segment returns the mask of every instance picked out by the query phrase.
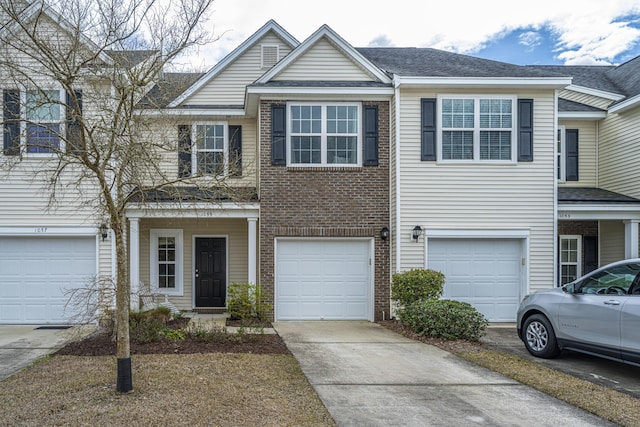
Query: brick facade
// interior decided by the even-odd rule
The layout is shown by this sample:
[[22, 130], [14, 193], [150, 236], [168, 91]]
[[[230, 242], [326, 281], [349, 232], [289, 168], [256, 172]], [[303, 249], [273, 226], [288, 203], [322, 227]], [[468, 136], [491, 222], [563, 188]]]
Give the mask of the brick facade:
[[593, 236], [598, 236], [598, 221], [558, 221], [558, 235], [570, 235]]
[[340, 167], [298, 168], [271, 165], [271, 106], [274, 102], [262, 100], [260, 107], [260, 181], [259, 185], [260, 207], [260, 284], [273, 303], [274, 285], [274, 238], [282, 237], [375, 237], [374, 315], [376, 320], [382, 320], [382, 311], [389, 312], [390, 285], [390, 253], [391, 239], [380, 240], [380, 230], [384, 227], [390, 227], [389, 216], [389, 102], [362, 103], [378, 105], [379, 121], [379, 165], [355, 168]]

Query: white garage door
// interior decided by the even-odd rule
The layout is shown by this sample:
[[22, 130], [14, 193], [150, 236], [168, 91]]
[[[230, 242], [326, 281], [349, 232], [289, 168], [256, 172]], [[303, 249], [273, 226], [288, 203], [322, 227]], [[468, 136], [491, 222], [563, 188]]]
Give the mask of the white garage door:
[[87, 281], [96, 274], [96, 245], [94, 237], [51, 237], [47, 238], [15, 237], [0, 237], [0, 323], [28, 324], [61, 323], [68, 322], [72, 313], [64, 308], [68, 298], [65, 291], [86, 285]]
[[521, 280], [522, 241], [518, 239], [437, 239], [433, 238], [428, 240], [428, 267], [445, 273], [444, 298], [456, 300], [470, 303], [491, 322], [515, 322], [519, 299]]
[[318, 320], [322, 319], [345, 320], [370, 320], [371, 305], [370, 254], [370, 240], [321, 239], [309, 240], [280, 240], [276, 243], [276, 320]]

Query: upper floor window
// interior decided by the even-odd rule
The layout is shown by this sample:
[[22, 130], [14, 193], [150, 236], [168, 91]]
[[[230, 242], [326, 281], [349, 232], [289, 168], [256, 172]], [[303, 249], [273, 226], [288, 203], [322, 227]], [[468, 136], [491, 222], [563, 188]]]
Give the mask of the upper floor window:
[[496, 98], [485, 96], [461, 96], [447, 95], [439, 98], [439, 112], [440, 138], [438, 138], [440, 160], [451, 161], [486, 161], [513, 162], [516, 158], [516, 123], [514, 110], [515, 102], [515, 97], [508, 96]]
[[558, 126], [557, 137], [557, 179], [562, 182], [569, 181], [579, 181], [579, 152], [578, 145], [579, 133], [578, 129], [566, 129], [565, 126]]
[[357, 166], [361, 164], [360, 151], [361, 141], [360, 104], [289, 104], [288, 138], [289, 164], [294, 165], [340, 165]]
[[56, 90], [41, 91], [37, 90], [27, 90], [25, 93], [25, 121], [26, 149], [27, 153], [52, 153], [60, 148], [61, 119], [64, 114], [60, 91]]
[[225, 175], [227, 167], [227, 157], [226, 155], [228, 142], [226, 129], [227, 129], [226, 123], [203, 123], [194, 125], [194, 145], [192, 162], [194, 166], [194, 174], [203, 175]]

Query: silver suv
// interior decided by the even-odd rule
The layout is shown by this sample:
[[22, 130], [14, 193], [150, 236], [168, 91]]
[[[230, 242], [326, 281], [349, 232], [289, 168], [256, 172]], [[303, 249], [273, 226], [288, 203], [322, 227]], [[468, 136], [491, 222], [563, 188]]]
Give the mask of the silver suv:
[[552, 358], [558, 355], [561, 350], [568, 349], [640, 366], [640, 259], [631, 259], [613, 263], [598, 269], [560, 288], [537, 292], [526, 296], [520, 304], [517, 317], [517, 330], [527, 349], [534, 356], [545, 358]]

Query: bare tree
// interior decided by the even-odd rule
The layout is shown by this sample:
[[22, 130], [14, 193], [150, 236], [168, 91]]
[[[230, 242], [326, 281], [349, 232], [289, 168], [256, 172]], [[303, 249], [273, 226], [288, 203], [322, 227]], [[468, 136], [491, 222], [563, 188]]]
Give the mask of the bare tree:
[[[197, 178], [185, 178], [162, 167], [163, 158], [177, 150], [176, 137], [164, 136], [153, 127], [159, 121], [141, 113], [140, 102], [156, 84], [164, 69], [191, 47], [213, 41], [204, 27], [212, 0], [53, 0], [30, 3], [18, 0], [0, 0], [0, 17], [3, 25], [0, 31], [0, 73], [4, 86], [16, 89], [4, 91], [4, 156], [0, 156], [3, 168], [9, 172], [32, 165], [34, 181], [43, 183], [51, 209], [68, 202], [69, 197], [109, 224], [115, 244], [116, 272], [115, 282], [118, 374], [117, 391], [124, 392], [132, 390], [129, 332], [129, 313], [131, 293], [127, 260], [125, 208], [131, 200], [144, 201], [146, 196], [160, 192], [175, 192], [178, 197], [180, 184], [191, 179], [197, 184]], [[189, 195], [220, 191], [226, 186], [221, 180]], [[36, 160], [30, 154], [47, 154]], [[154, 105], [144, 105], [147, 112]]]

